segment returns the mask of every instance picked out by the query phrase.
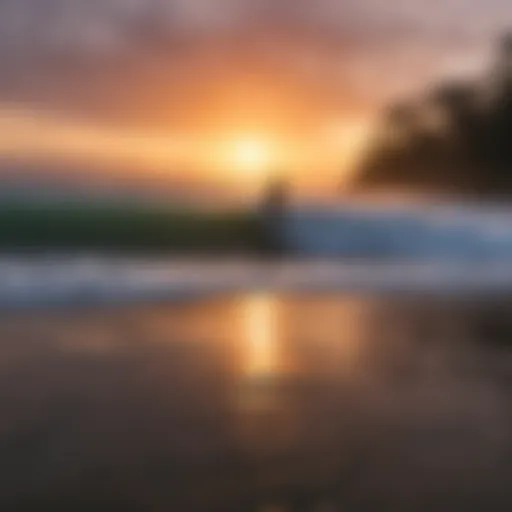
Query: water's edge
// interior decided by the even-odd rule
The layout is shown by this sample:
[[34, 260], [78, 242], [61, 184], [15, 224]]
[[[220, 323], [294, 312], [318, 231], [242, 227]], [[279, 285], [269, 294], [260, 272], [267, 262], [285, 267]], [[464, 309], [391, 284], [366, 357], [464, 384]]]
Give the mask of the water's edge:
[[97, 257], [91, 258], [52, 258], [36, 259], [0, 259], [0, 309], [52, 306], [130, 303], [135, 302], [184, 300], [216, 295], [258, 291], [285, 293], [331, 292], [342, 293], [385, 293], [486, 294], [507, 293], [512, 291], [512, 263], [493, 264], [487, 263], [435, 262], [430, 263], [392, 262], [381, 263], [334, 261], [293, 261], [277, 263], [265, 263], [253, 261], [189, 262], [178, 260], [157, 260]]

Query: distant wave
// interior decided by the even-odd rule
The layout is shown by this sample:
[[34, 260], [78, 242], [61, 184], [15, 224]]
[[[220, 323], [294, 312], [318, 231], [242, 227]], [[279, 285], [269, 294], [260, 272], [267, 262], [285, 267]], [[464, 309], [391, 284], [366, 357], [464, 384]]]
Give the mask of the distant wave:
[[455, 203], [433, 204], [424, 203], [419, 205], [383, 206], [371, 207], [367, 204], [358, 206], [353, 204], [335, 209], [299, 209], [289, 214], [285, 235], [288, 245], [292, 251], [307, 255], [316, 255], [378, 259], [402, 259], [418, 261], [445, 261], [449, 260], [464, 261], [512, 261], [512, 207], [506, 205], [488, 204]]

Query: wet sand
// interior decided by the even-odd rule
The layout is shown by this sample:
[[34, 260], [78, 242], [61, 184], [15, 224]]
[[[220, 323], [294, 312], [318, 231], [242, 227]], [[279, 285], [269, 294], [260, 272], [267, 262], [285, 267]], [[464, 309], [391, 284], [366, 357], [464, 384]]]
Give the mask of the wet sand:
[[5, 511], [256, 511], [504, 511], [512, 508], [512, 492], [509, 487], [512, 464], [512, 302], [506, 298], [406, 297], [261, 293], [172, 304], [12, 313], [0, 316], [0, 510]]

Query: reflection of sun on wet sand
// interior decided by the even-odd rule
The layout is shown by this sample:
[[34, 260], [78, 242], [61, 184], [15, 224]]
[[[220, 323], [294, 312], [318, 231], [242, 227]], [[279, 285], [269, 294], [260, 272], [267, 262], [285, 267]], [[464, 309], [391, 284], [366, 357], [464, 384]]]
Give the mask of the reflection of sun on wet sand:
[[252, 470], [255, 484], [270, 489], [278, 489], [292, 482], [299, 488], [303, 485], [313, 487], [339, 465], [339, 460], [330, 448], [340, 437], [340, 426], [336, 416], [339, 405], [344, 399], [344, 393], [333, 392], [345, 379], [348, 383], [356, 378], [357, 369], [366, 346], [362, 338], [366, 334], [365, 324], [372, 309], [366, 309], [364, 300], [306, 296], [290, 299], [283, 296], [262, 293], [244, 297], [236, 306], [237, 331], [235, 340], [241, 352], [237, 362], [238, 374], [233, 413], [233, 426], [239, 452]]
[[278, 333], [279, 323], [279, 302], [274, 296], [263, 294], [247, 296], [240, 304], [240, 330], [239, 334], [242, 345], [242, 350], [240, 364], [240, 378], [238, 407], [248, 410], [268, 409], [273, 407], [278, 397], [275, 388], [282, 369], [280, 360], [282, 355], [279, 345], [280, 341]]
[[277, 371], [278, 361], [278, 352], [276, 331], [277, 327], [278, 304], [276, 298], [262, 294], [250, 297], [244, 301], [243, 306], [244, 311], [243, 316], [247, 346], [246, 359], [244, 371], [249, 377], [260, 378], [270, 377]]
[[294, 404], [288, 392], [290, 383], [289, 367], [286, 363], [280, 334], [281, 306], [279, 299], [271, 295], [260, 294], [246, 297], [240, 304], [240, 322], [239, 341], [242, 345], [239, 380], [236, 392], [236, 426], [241, 448], [251, 459], [260, 459], [275, 455], [287, 449], [294, 441], [297, 422]]
[[[238, 407], [244, 410], [259, 411], [282, 408], [284, 402], [288, 402], [286, 392], [301, 382], [306, 374], [321, 372], [322, 379], [329, 373], [334, 378], [353, 378], [364, 356], [364, 338], [373, 309], [363, 300], [351, 299], [339, 300], [326, 298], [318, 303], [318, 298], [313, 299], [305, 298], [288, 305], [273, 294], [261, 293], [247, 296], [237, 304], [238, 329], [236, 341], [240, 348], [239, 369]], [[289, 316], [295, 320], [291, 323], [287, 320]], [[316, 340], [313, 349], [312, 340]]]

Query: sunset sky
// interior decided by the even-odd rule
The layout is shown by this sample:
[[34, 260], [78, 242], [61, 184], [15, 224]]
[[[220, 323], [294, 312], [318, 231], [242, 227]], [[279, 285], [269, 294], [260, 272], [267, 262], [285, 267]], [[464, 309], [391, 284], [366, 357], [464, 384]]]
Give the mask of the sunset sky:
[[236, 190], [254, 190], [270, 172], [285, 173], [302, 190], [333, 190], [344, 174], [350, 180], [350, 165], [365, 141], [379, 107], [391, 99], [413, 93], [440, 77], [472, 72], [481, 68], [497, 35], [505, 29], [512, 7], [507, 0], [172, 0], [3, 0], [0, 6], [0, 156], [9, 160], [63, 164], [83, 180], [88, 168], [143, 173], [148, 179], [186, 182], [191, 185], [222, 186]]

